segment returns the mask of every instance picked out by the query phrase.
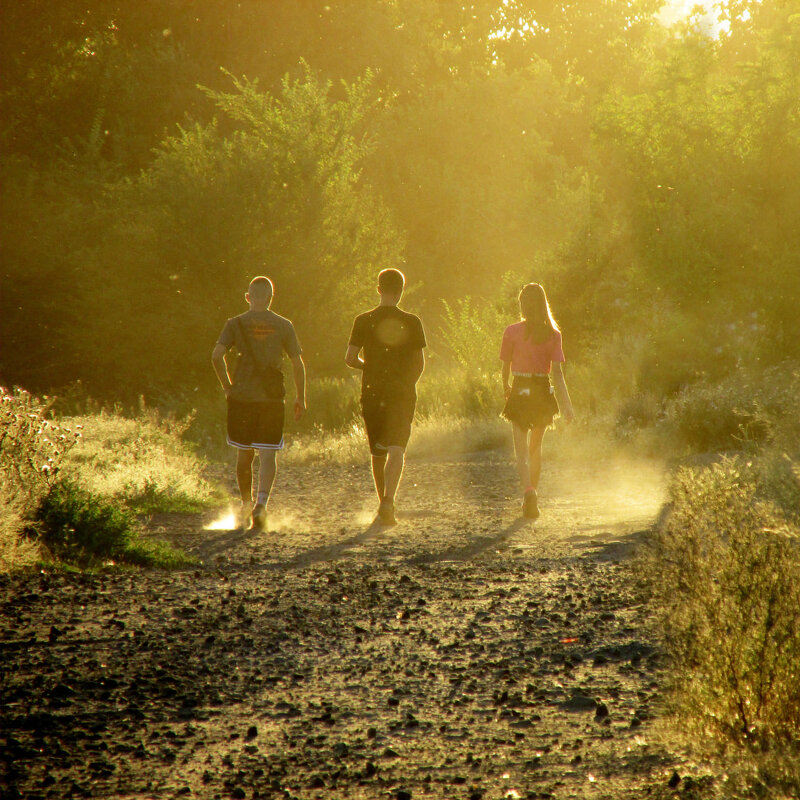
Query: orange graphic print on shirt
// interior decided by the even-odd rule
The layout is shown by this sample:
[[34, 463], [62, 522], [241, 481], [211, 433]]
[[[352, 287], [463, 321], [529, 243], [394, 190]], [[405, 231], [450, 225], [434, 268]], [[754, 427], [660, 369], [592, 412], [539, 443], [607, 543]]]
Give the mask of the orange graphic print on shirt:
[[255, 321], [248, 326], [250, 335], [257, 341], [263, 341], [271, 335], [276, 332], [276, 328], [267, 322]]

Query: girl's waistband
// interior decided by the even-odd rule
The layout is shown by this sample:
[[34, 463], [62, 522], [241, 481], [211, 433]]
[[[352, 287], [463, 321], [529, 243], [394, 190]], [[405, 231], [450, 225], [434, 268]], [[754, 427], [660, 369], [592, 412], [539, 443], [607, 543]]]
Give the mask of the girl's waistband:
[[527, 378], [549, 378], [549, 373], [532, 373], [512, 372], [512, 377]]

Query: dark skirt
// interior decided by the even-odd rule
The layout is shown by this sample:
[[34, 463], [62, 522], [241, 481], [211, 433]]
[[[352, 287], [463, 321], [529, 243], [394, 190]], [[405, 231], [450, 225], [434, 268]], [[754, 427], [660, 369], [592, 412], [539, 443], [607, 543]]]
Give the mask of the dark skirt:
[[535, 428], [546, 428], [551, 426], [555, 417], [559, 412], [558, 403], [548, 377], [544, 376], [535, 376], [529, 378], [514, 376], [511, 393], [502, 412], [502, 416], [513, 423], [524, 429]]

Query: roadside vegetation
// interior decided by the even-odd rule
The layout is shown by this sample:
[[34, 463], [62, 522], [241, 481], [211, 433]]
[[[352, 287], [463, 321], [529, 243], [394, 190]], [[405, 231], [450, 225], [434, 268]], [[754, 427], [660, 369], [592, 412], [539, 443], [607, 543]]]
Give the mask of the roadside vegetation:
[[764, 372], [756, 383], [751, 375], [731, 377], [716, 386], [702, 385], [680, 395], [653, 421], [650, 443], [672, 441], [675, 451], [702, 457], [687, 460], [674, 471], [667, 514], [641, 558], [642, 573], [660, 614], [669, 659], [672, 709], [698, 749], [719, 756], [729, 767], [728, 797], [794, 798], [800, 791], [800, 476], [800, 369], [785, 367]]
[[142, 411], [136, 420], [109, 412], [63, 418], [52, 414], [52, 402], [35, 397], [21, 390], [0, 390], [0, 504], [5, 512], [0, 525], [0, 570], [5, 571], [50, 561], [86, 567], [112, 566], [118, 563], [167, 568], [188, 564], [189, 559], [173, 547], [142, 536], [137, 514], [176, 511], [199, 511], [219, 500], [219, 493], [203, 475], [203, 463], [179, 437], [186, 424], [162, 419], [153, 411]]

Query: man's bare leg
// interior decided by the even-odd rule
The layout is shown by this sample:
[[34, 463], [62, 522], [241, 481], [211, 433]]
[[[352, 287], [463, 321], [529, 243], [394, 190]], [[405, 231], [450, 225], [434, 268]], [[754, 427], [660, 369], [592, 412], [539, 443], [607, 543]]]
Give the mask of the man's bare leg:
[[256, 504], [253, 510], [253, 529], [263, 530], [266, 524], [266, 508], [268, 504], [277, 471], [277, 452], [272, 449], [263, 448], [258, 450], [259, 454], [259, 474]]
[[383, 494], [380, 505], [379, 512], [380, 521], [386, 525], [392, 525], [396, 523], [394, 511], [394, 503], [404, 466], [404, 448], [399, 446], [388, 446], [384, 471], [384, 481]]
[[389, 446], [387, 449], [387, 455], [384, 476], [385, 480], [383, 496], [385, 500], [394, 504], [396, 495], [402, 475], [404, 464], [404, 448], [399, 446]]
[[237, 453], [236, 474], [238, 487], [241, 499], [240, 517], [239, 522], [242, 528], [249, 525], [253, 506], [252, 491], [252, 484], [253, 480], [252, 471], [252, 466], [255, 453], [254, 449], [238, 449]]
[[372, 455], [372, 472], [375, 488], [380, 503], [383, 499], [384, 495], [385, 477], [385, 469], [387, 456], [384, 454], [376, 456]]

